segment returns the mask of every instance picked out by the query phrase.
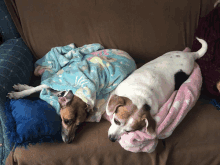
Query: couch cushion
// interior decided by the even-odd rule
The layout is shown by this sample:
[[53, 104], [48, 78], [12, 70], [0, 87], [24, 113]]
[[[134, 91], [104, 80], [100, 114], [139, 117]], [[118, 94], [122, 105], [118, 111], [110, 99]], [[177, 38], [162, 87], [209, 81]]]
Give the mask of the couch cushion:
[[170, 165], [174, 164], [176, 165], [181, 163], [181, 165], [220, 165], [220, 151], [219, 153], [220, 145], [220, 132], [219, 134], [220, 126], [220, 112], [213, 105], [205, 103], [205, 100], [200, 100], [193, 109], [189, 112], [187, 116], [182, 122], [170, 138], [166, 139], [166, 143], [167, 147], [166, 151], [164, 152], [163, 159], [166, 163]]
[[14, 21], [22, 37], [38, 59], [43, 56], [53, 47], [66, 45], [70, 43], [74, 43], [78, 46], [93, 43], [100, 43], [106, 48], [112, 48], [121, 49], [132, 55], [136, 60], [143, 60], [148, 61], [168, 51], [175, 50], [182, 50], [187, 46], [191, 47], [194, 33], [199, 17], [208, 13], [213, 7], [215, 0], [175, 0], [153, 1], [139, 0], [135, 1], [131, 0], [109, 0], [105, 1], [101, 0], [82, 0], [78, 1], [72, 0], [67, 0], [63, 1], [57, 0], [21, 0], [17, 1], [11, 0], [5, 0]]
[[87, 165], [96, 165], [101, 164], [105, 165], [122, 164], [130, 165], [137, 164], [144, 164], [148, 161], [149, 165], [155, 164], [156, 158], [156, 152], [150, 154], [144, 153], [135, 154], [124, 150], [117, 142], [115, 143], [110, 142], [107, 135], [108, 128], [110, 127], [110, 122], [103, 120], [99, 123], [84, 123], [78, 133], [73, 143], [69, 144], [61, 143], [50, 144], [52, 143], [46, 143], [39, 145], [37, 144], [27, 149], [21, 148], [16, 148], [15, 152], [11, 152], [11, 155], [7, 158], [9, 162], [19, 162], [19, 164], [62, 164]]
[[18, 38], [20, 37], [20, 35], [17, 30], [15, 26], [5, 4], [4, 0], [0, 0], [0, 33], [2, 36], [2, 40], [4, 41], [8, 41], [6, 40]]
[[133, 153], [125, 150], [120, 146], [118, 142], [113, 143], [109, 141], [107, 134], [110, 124], [107, 120], [102, 120], [101, 123], [85, 123], [78, 132], [78, 135], [72, 144], [57, 143], [53, 144], [47, 143], [40, 145], [31, 146], [29, 149], [21, 148], [16, 148], [15, 152], [11, 152], [7, 159], [7, 163], [20, 162], [17, 164], [71, 164], [74, 162], [75, 165], [100, 164], [110, 165], [115, 164], [127, 164], [125, 165], [141, 164], [156, 165], [154, 164], [167, 165], [179, 165], [181, 161], [181, 165], [218, 165], [220, 161], [220, 155], [219, 151], [220, 145], [220, 136], [219, 132], [220, 128], [220, 112], [216, 110], [216, 108], [210, 104], [205, 103], [204, 101], [200, 99], [192, 110], [187, 115], [180, 125], [179, 125], [171, 136], [165, 140], [166, 147], [164, 148], [161, 142], [161, 140], [154, 152], [150, 154], [146, 153]]
[[19, 39], [12, 39], [8, 40], [1, 45], [0, 46], [0, 100], [0, 125], [1, 123], [0, 130], [0, 145], [0, 160], [3, 161], [3, 165], [11, 149], [9, 143], [9, 141], [5, 133], [6, 133], [6, 129], [5, 124], [7, 119], [5, 114], [4, 111], [4, 103], [6, 99], [6, 95], [10, 90], [11, 92], [13, 84], [22, 83], [26, 84], [29, 82], [33, 68], [33, 57], [30, 51], [21, 38], [17, 38]]

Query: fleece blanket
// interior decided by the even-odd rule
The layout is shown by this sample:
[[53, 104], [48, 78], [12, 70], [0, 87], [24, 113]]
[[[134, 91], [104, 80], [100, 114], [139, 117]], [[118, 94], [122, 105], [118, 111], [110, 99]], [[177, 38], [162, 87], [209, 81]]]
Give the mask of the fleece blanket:
[[[125, 52], [120, 50], [114, 49], [104, 49], [103, 45], [97, 44], [93, 44], [85, 45], [81, 47], [77, 48], [74, 44], [70, 44], [62, 47], [57, 47], [53, 48], [42, 58], [37, 61], [35, 67], [39, 65], [47, 68], [43, 74], [41, 80], [41, 84], [44, 84], [55, 90], [62, 91], [67, 91], [71, 90], [73, 94], [77, 96], [93, 108], [93, 113], [87, 121], [94, 121], [99, 122], [103, 113], [105, 112], [105, 109], [101, 108], [104, 103], [106, 103], [110, 93], [112, 91], [117, 87], [117, 85], [136, 69], [136, 65], [134, 60]], [[41, 99], [47, 102], [55, 108], [59, 115], [60, 109], [60, 105], [58, 101], [58, 97], [52, 94], [50, 90], [43, 89], [40, 94]]]
[[[153, 117], [156, 122], [156, 134], [152, 135], [147, 132], [145, 127], [143, 130], [139, 131], [132, 132], [122, 135], [119, 141], [120, 145], [126, 150], [133, 152], [146, 152], [150, 153], [154, 151], [157, 145], [159, 139], [164, 139], [170, 136], [175, 129], [195, 104], [199, 97], [202, 83], [202, 77], [199, 65], [195, 63], [194, 69], [190, 76], [181, 86], [178, 91], [174, 91], [170, 98], [168, 100]], [[111, 121], [112, 116], [103, 115], [107, 120]]]

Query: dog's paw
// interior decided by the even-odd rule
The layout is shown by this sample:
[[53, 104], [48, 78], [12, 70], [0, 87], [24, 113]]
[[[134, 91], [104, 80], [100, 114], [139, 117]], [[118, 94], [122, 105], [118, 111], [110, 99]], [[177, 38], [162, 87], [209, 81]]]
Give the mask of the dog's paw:
[[20, 91], [21, 90], [20, 86], [22, 85], [20, 84], [15, 84], [13, 87], [13, 89]]
[[5, 96], [8, 97], [10, 99], [17, 99], [22, 98], [21, 95], [18, 94], [20, 93], [12, 91], [10, 92]]
[[6, 96], [7, 97], [10, 99], [13, 99], [14, 96], [13, 95], [14, 91], [9, 92]]

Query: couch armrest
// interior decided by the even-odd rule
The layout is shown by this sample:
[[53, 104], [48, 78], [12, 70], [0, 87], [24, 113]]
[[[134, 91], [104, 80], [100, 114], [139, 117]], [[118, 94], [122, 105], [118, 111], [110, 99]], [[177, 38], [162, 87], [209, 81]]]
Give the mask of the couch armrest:
[[21, 38], [17, 38], [19, 39], [12, 39], [8, 40], [1, 45], [0, 48], [0, 160], [3, 160], [0, 164], [4, 164], [5, 161], [11, 149], [6, 134], [6, 130], [5, 126], [6, 118], [4, 111], [4, 105], [6, 98], [7, 93], [12, 90], [13, 90], [12, 86], [15, 84], [19, 83], [23, 84], [27, 84], [30, 82], [31, 76], [33, 72], [33, 58], [32, 54]]
[[2, 36], [3, 42], [8, 40], [11, 39], [19, 38], [20, 36], [20, 35], [17, 30], [17, 29], [14, 24], [10, 14], [9, 13], [5, 4], [4, 0], [0, 0], [0, 33]]

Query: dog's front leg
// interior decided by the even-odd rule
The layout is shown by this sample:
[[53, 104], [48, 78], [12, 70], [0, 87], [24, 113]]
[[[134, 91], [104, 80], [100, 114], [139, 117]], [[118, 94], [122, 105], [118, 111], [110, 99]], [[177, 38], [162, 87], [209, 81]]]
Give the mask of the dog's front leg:
[[13, 88], [18, 91], [22, 91], [27, 90], [33, 88], [34, 88], [34, 87], [26, 85], [27, 84], [16, 84], [18, 85], [14, 85]]
[[7, 97], [11, 99], [17, 99], [25, 97], [37, 92], [39, 92], [43, 89], [45, 88], [49, 88], [48, 86], [43, 84], [44, 85], [38, 85], [40, 86], [30, 88], [19, 92], [15, 92], [13, 91], [8, 93], [6, 97]]

